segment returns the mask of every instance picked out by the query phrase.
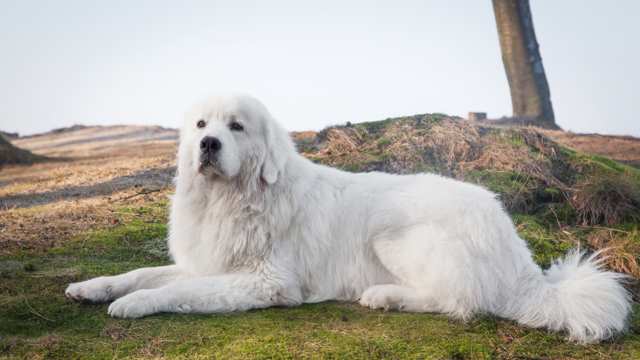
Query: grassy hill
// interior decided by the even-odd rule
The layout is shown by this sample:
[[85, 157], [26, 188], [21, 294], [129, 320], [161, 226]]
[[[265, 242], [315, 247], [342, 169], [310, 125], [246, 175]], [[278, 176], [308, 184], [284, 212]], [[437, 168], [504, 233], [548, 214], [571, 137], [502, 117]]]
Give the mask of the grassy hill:
[[[11, 167], [0, 175], [0, 229], [0, 357], [55, 358], [173, 357], [182, 358], [328, 358], [539, 359], [640, 359], [640, 319], [637, 302], [628, 333], [603, 344], [583, 346], [565, 341], [562, 334], [524, 328], [498, 318], [483, 315], [465, 324], [437, 314], [412, 314], [366, 310], [354, 304], [334, 303], [307, 305], [293, 309], [271, 309], [224, 315], [158, 315], [135, 321], [108, 318], [105, 305], [82, 305], [66, 301], [62, 292], [68, 282], [169, 262], [165, 247], [167, 194], [172, 191], [170, 176], [174, 169], [175, 134], [136, 128], [84, 129], [55, 135], [55, 144], [45, 137], [22, 140], [21, 145], [43, 155], [54, 153], [76, 159], [61, 165], [39, 164], [29, 167]], [[607, 149], [591, 144], [590, 155], [567, 146], [572, 142], [584, 148], [583, 138], [529, 128], [500, 128], [475, 124], [440, 114], [427, 114], [400, 118], [330, 127], [319, 132], [293, 133], [298, 149], [311, 160], [351, 171], [382, 171], [405, 173], [429, 171], [481, 184], [500, 194], [519, 231], [543, 267], [576, 245], [593, 250], [608, 248], [607, 266], [640, 279], [640, 169], [593, 153], [615, 154], [607, 144]], [[639, 300], [634, 280], [627, 285]], [[625, 140], [632, 149], [639, 141], [633, 138]], [[625, 154], [625, 161], [636, 155]]]
[[480, 184], [499, 194], [506, 208], [513, 216], [536, 256], [536, 260], [545, 265], [571, 247], [580, 246], [595, 249], [608, 248], [609, 264], [613, 269], [639, 277], [638, 257], [640, 248], [638, 228], [640, 217], [640, 170], [604, 157], [585, 154], [559, 144], [536, 128], [504, 128], [485, 126], [438, 114], [427, 114], [345, 126], [329, 127], [317, 133], [309, 132], [293, 134], [300, 150], [312, 160], [349, 171], [381, 171], [406, 174], [427, 171]]

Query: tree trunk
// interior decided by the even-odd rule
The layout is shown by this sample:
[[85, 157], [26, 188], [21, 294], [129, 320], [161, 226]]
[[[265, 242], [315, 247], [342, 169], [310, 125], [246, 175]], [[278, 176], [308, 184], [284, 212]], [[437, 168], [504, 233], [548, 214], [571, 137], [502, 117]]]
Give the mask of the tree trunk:
[[550, 92], [536, 38], [528, 0], [492, 0], [500, 43], [503, 61], [510, 89], [514, 117], [522, 122], [542, 127], [557, 129], [550, 97]]

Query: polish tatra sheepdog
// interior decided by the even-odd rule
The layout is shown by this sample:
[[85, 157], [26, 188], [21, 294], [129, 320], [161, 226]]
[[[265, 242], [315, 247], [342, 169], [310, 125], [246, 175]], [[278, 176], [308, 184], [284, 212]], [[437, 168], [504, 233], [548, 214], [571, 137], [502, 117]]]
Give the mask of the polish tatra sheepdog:
[[463, 320], [479, 313], [490, 313], [528, 326], [566, 332], [571, 340], [594, 343], [624, 330], [630, 310], [630, 296], [621, 283], [623, 275], [603, 270], [601, 258], [574, 251], [544, 271], [532, 261], [532, 254], [494, 194], [481, 187], [432, 174], [396, 175], [381, 173], [349, 173], [313, 163], [297, 153], [289, 136], [258, 100], [247, 96], [215, 97], [191, 110], [180, 133], [175, 193], [171, 201], [168, 243], [173, 265], [138, 269], [121, 275], [101, 277], [69, 285], [65, 296], [78, 301], [109, 302], [108, 314], [118, 318], [137, 318], [161, 312], [194, 313], [217, 313], [336, 300], [357, 302], [369, 308], [413, 312], [440, 312]]

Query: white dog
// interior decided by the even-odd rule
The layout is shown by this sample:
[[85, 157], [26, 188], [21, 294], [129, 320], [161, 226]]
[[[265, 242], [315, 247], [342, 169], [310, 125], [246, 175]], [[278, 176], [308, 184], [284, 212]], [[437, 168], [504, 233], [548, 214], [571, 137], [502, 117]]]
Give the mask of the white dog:
[[570, 338], [581, 342], [599, 341], [624, 330], [630, 309], [630, 296], [619, 282], [623, 275], [602, 271], [599, 259], [573, 252], [544, 272], [539, 268], [494, 194], [480, 187], [431, 174], [402, 176], [380, 173], [352, 174], [312, 163], [297, 153], [286, 131], [279, 126], [260, 102], [248, 96], [215, 97], [189, 113], [180, 135], [176, 191], [171, 203], [169, 246], [175, 265], [139, 269], [119, 276], [102, 277], [69, 285], [65, 294], [72, 299], [99, 302], [114, 301], [107, 310], [113, 317], [136, 318], [160, 312], [216, 313], [335, 300], [354, 301], [371, 308], [418, 312], [442, 312], [464, 320], [477, 313], [491, 313], [530, 326], [566, 331]]

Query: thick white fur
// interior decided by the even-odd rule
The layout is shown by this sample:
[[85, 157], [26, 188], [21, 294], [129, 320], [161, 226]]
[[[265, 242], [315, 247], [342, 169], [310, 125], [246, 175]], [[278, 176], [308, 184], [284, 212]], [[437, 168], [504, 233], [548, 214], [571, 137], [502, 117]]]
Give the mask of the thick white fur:
[[[602, 270], [598, 259], [574, 252], [544, 272], [532, 261], [532, 255], [494, 194], [478, 186], [430, 174], [401, 176], [382, 173], [351, 174], [310, 162], [297, 153], [289, 137], [257, 100], [246, 96], [217, 97], [195, 108], [188, 116], [181, 132], [175, 193], [171, 205], [169, 247], [175, 265], [141, 269], [117, 276], [103, 277], [69, 285], [66, 295], [76, 300], [113, 301], [108, 311], [112, 316], [134, 318], [160, 312], [204, 313], [225, 312], [333, 300], [358, 301], [365, 307], [418, 312], [442, 312], [464, 320], [478, 313], [489, 313], [515, 320], [525, 325], [566, 331], [571, 339], [581, 342], [599, 341], [623, 330], [630, 310], [630, 298], [620, 282], [622, 275]], [[215, 171], [199, 172], [199, 141], [206, 135], [218, 137], [223, 145]], [[244, 131], [231, 131], [227, 126], [233, 117], [244, 126]], [[195, 127], [199, 118], [208, 121], [204, 130]]]

